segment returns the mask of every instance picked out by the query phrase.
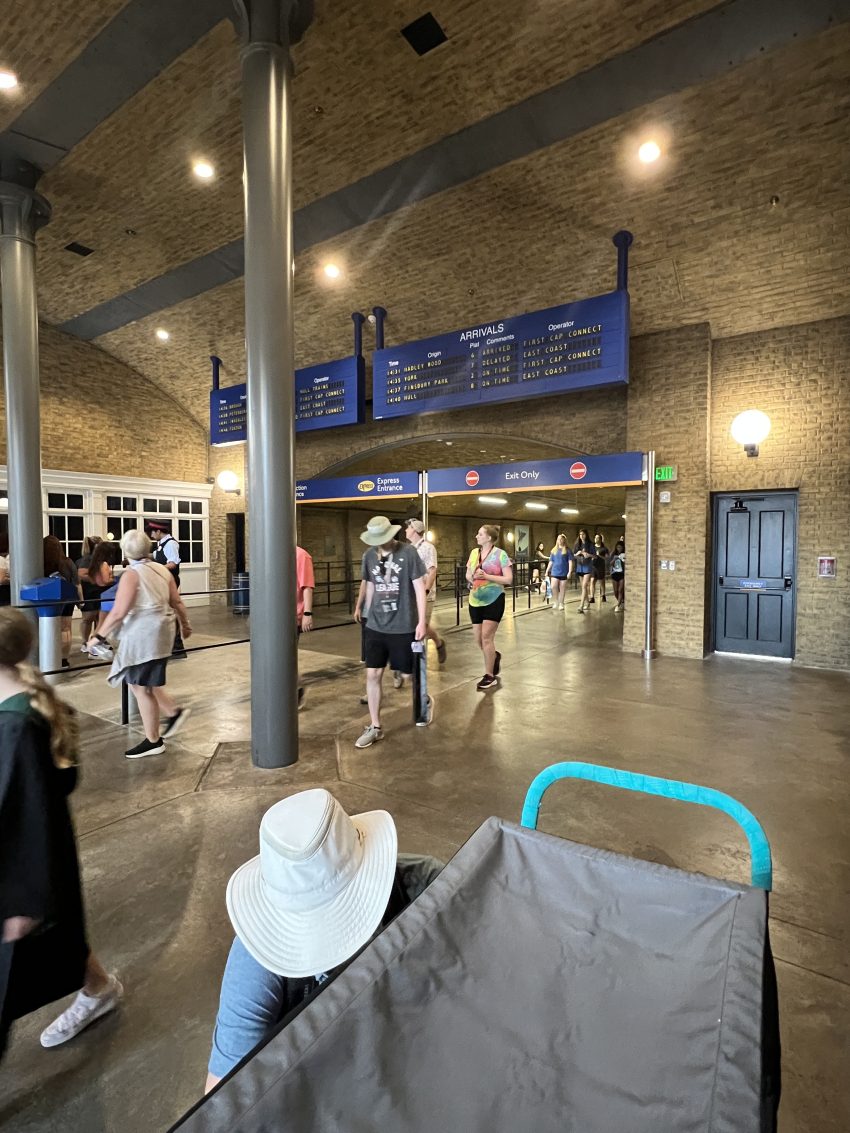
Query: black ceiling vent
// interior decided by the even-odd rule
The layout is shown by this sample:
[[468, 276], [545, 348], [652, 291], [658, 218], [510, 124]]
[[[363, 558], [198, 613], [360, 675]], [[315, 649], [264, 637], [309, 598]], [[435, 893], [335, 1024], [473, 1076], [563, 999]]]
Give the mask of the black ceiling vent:
[[401, 33], [419, 56], [423, 56], [441, 44], [447, 41], [447, 37], [441, 26], [432, 13], [428, 12], [402, 29]]
[[65, 246], [65, 250], [83, 257], [91, 255], [94, 250], [78, 242], [72, 242]]

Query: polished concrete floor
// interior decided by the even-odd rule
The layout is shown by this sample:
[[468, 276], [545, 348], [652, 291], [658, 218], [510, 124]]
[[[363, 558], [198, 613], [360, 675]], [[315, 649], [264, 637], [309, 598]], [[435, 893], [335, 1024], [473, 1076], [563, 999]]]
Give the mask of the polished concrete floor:
[[[448, 630], [449, 661], [440, 669], [430, 646], [429, 681], [437, 711], [430, 729], [413, 728], [408, 693], [387, 691], [384, 742], [362, 752], [352, 746], [367, 717], [357, 700], [363, 688], [357, 627], [323, 628], [302, 644], [301, 663], [309, 698], [302, 713], [300, 762], [289, 770], [255, 771], [249, 760], [250, 695], [247, 645], [204, 650], [169, 668], [169, 685], [194, 714], [165, 755], [131, 763], [122, 754], [137, 729], [120, 727], [120, 697], [105, 684], [103, 671], [75, 672], [62, 680], [63, 693], [84, 715], [83, 778], [74, 800], [93, 946], [126, 985], [125, 1005], [64, 1047], [44, 1051], [37, 1034], [54, 1012], [48, 1009], [20, 1023], [0, 1072], [0, 1129], [24, 1133], [147, 1133], [165, 1129], [200, 1095], [220, 977], [231, 936], [224, 904], [224, 888], [232, 869], [256, 852], [258, 821], [264, 809], [280, 796], [313, 785], [328, 786], [351, 812], [382, 807], [397, 819], [401, 848], [448, 857], [489, 814], [518, 820], [525, 789], [536, 772], [554, 760], [581, 759], [707, 784], [733, 794], [758, 815], [772, 843], [775, 868], [771, 929], [780, 985], [784, 1084], [781, 1133], [845, 1133], [850, 1127], [850, 1103], [845, 1082], [850, 1052], [850, 823], [850, 675], [725, 658], [686, 662], [661, 658], [649, 664], [619, 650], [620, 621], [610, 603], [578, 618], [574, 601], [560, 614], [537, 605], [501, 625], [498, 642], [504, 655], [501, 687], [484, 695], [474, 689], [483, 667], [468, 628]], [[747, 881], [746, 841], [730, 820], [711, 811], [586, 785], [560, 784], [545, 797], [540, 826], [553, 833], [678, 867]], [[194, 648], [247, 636], [247, 622], [223, 610], [193, 610]], [[340, 621], [335, 611], [323, 611], [320, 623]], [[454, 606], [439, 615], [453, 627]]]

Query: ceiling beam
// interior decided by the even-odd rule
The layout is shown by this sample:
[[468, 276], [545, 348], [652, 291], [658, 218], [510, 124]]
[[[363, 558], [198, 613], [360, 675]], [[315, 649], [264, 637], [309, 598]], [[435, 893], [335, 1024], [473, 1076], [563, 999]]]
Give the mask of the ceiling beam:
[[[801, 41], [850, 18], [850, 0], [732, 0], [647, 42], [456, 133], [298, 210], [293, 217], [296, 254], [458, 185], [660, 99], [721, 76], [735, 68], [797, 40]], [[239, 239], [168, 272], [63, 323], [59, 329], [88, 341], [206, 292], [244, 273], [243, 243]]]

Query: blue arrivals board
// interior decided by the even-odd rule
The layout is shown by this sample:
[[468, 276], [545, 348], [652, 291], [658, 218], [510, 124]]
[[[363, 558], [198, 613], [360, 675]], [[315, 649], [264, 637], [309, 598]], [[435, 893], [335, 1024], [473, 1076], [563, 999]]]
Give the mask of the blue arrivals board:
[[643, 479], [644, 455], [641, 451], [576, 458], [428, 470], [428, 495], [463, 494], [474, 492], [501, 492], [606, 486], [639, 485]]
[[210, 396], [210, 444], [219, 446], [244, 442], [247, 436], [247, 395], [245, 382], [241, 384], [211, 391]]
[[361, 423], [365, 416], [365, 360], [361, 357], [353, 355], [335, 361], [297, 370], [295, 376], [296, 414], [296, 432]]
[[[295, 371], [295, 432], [361, 423], [365, 415], [365, 363], [362, 357], [353, 355], [344, 358]], [[211, 391], [210, 398], [210, 422], [211, 444], [218, 446], [243, 442], [247, 439], [247, 400], [246, 383]]]
[[390, 497], [404, 498], [419, 495], [421, 488], [419, 471], [393, 473], [372, 473], [360, 476], [325, 479], [301, 480], [296, 485], [296, 502], [314, 503], [359, 500], [372, 498], [383, 499]]
[[628, 383], [629, 297], [624, 289], [600, 296], [373, 352], [373, 415], [375, 419], [409, 415]]

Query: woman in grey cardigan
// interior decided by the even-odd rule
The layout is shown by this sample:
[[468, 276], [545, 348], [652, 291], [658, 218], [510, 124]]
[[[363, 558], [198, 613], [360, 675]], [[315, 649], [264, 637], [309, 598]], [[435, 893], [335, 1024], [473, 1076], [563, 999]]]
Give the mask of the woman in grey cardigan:
[[173, 735], [186, 719], [188, 710], [177, 705], [165, 688], [167, 662], [172, 652], [175, 634], [175, 618], [179, 621], [182, 637], [186, 640], [192, 633], [186, 610], [171, 574], [165, 567], [151, 560], [152, 543], [144, 530], [134, 529], [125, 533], [120, 544], [129, 564], [120, 579], [113, 609], [106, 616], [98, 631], [89, 640], [90, 652], [108, 645], [109, 632], [118, 630], [118, 643], [108, 681], [115, 686], [125, 682], [136, 697], [145, 732], [144, 740], [124, 753], [130, 759], [164, 752], [164, 739]]

